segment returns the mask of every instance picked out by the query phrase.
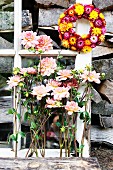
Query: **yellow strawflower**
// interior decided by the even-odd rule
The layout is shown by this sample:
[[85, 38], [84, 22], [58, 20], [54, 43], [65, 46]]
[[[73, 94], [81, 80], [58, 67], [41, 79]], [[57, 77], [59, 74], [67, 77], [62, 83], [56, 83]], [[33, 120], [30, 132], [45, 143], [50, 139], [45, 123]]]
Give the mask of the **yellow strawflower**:
[[105, 39], [105, 35], [101, 34], [103, 35], [100, 35], [99, 39], [102, 43]]
[[92, 19], [97, 19], [98, 17], [98, 12], [94, 10], [90, 13], [89, 18]]
[[93, 34], [98, 36], [99, 35], [101, 34], [101, 28], [94, 27], [92, 30], [92, 32]]
[[78, 15], [82, 15], [84, 12], [84, 6], [80, 4], [76, 4], [75, 7], [75, 11]]
[[91, 51], [93, 49], [89, 46], [84, 46], [82, 50], [84, 53], [87, 53]]
[[66, 47], [64, 48], [69, 48], [69, 41], [64, 39], [62, 41], [62, 46]]
[[104, 19], [104, 15], [101, 13], [100, 12], [99, 17], [102, 19]]
[[60, 17], [61, 19], [65, 17], [65, 14], [63, 13], [59, 15], [61, 16]]
[[73, 45], [76, 43], [76, 39], [73, 35], [73, 37], [70, 37], [69, 40], [70, 44]]

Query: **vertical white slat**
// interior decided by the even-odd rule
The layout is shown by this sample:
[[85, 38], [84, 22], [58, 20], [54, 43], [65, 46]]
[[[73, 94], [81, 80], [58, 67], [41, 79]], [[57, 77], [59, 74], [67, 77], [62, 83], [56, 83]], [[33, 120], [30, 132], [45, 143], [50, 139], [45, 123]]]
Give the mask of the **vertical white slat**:
[[[83, 69], [85, 68], [86, 64], [89, 65], [91, 65], [92, 57], [92, 52], [88, 53], [84, 54], [84, 53], [77, 54], [75, 62], [75, 68], [76, 70]], [[84, 34], [88, 34], [90, 28], [89, 21], [85, 19], [81, 19], [77, 21], [76, 26], [76, 30], [77, 34], [83, 35]], [[81, 143], [82, 144], [81, 142], [83, 134], [84, 128], [84, 124], [82, 120], [81, 121], [78, 115], [77, 120], [77, 130], [76, 137], [80, 147]], [[89, 157], [89, 152], [90, 144], [89, 139], [84, 138], [84, 145], [83, 152], [82, 156], [85, 157]], [[76, 3], [87, 4], [92, 4], [92, 0], [76, 0]], [[85, 87], [80, 87], [79, 90], [80, 93], [83, 94], [84, 88]], [[92, 109], [91, 108], [91, 105], [89, 101], [88, 106], [88, 110]], [[85, 109], [86, 108], [82, 108], [83, 112]], [[88, 134], [89, 135], [88, 138], [90, 138], [90, 135]], [[80, 153], [79, 156], [81, 155]], [[91, 115], [91, 112], [90, 113]]]
[[[19, 51], [21, 47], [20, 44], [19, 39], [20, 33], [21, 35], [22, 23], [21, 25], [22, 19], [22, 0], [14, 0], [14, 48], [15, 52], [14, 63], [14, 67], [19, 67], [20, 69], [21, 65], [22, 60], [21, 62], [21, 56], [19, 55]], [[21, 130], [20, 122], [17, 118], [17, 125], [14, 124], [14, 129], [16, 128], [20, 130]], [[18, 150], [21, 149], [21, 138], [19, 135], [18, 144]], [[20, 105], [17, 110], [18, 112], [19, 114], [21, 110], [20, 107]], [[14, 100], [13, 98], [14, 102], [16, 99], [14, 94]], [[14, 143], [14, 149], [15, 147], [15, 141]], [[18, 127], [15, 127], [16, 126]]]

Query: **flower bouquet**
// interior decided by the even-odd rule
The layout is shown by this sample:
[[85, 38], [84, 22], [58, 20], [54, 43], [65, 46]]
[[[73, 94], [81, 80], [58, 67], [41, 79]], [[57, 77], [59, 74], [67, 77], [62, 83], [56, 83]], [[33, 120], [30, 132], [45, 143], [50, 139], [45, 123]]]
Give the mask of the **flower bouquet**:
[[[31, 31], [22, 33], [22, 38], [21, 43], [25, 48], [34, 52], [38, 52], [40, 56], [38, 64], [32, 67], [24, 68], [13, 68], [13, 76], [11, 76], [7, 82], [10, 87], [16, 95], [16, 101], [18, 99], [14, 108], [10, 109], [9, 113], [15, 115], [15, 118], [21, 120], [22, 115], [18, 112], [17, 108], [19, 103], [27, 110], [23, 113], [24, 117], [24, 121], [29, 121], [30, 130], [31, 138], [31, 143], [25, 157], [31, 156], [35, 153], [38, 158], [38, 153], [39, 149], [43, 158], [45, 155], [45, 151], [47, 135], [47, 125], [54, 112], [57, 117], [57, 121], [55, 121], [55, 125], [58, 129], [57, 134], [59, 144], [60, 152], [60, 157], [62, 157], [62, 149], [66, 150], [65, 151], [65, 156], [69, 157], [71, 152], [77, 156], [79, 149], [77, 145], [76, 134], [76, 127], [77, 115], [83, 120], [86, 125], [90, 123], [90, 115], [87, 110], [81, 111], [81, 108], [87, 105], [87, 103], [91, 98], [92, 94], [88, 92], [90, 87], [91, 89], [93, 83], [100, 83], [101, 75], [94, 70], [93, 72], [91, 66], [87, 66], [84, 70], [76, 70], [76, 68], [72, 70], [67, 69], [66, 66], [62, 65], [59, 58], [55, 59], [50, 57], [41, 58], [41, 53], [47, 50], [52, 49], [52, 40], [47, 36], [36, 36], [36, 34]], [[25, 136], [25, 134], [18, 129], [9, 137], [18, 143], [18, 135]], [[82, 95], [77, 91], [80, 85], [85, 86], [84, 91]], [[22, 96], [19, 99], [18, 95]], [[55, 132], [53, 127], [53, 131], [55, 135]]]

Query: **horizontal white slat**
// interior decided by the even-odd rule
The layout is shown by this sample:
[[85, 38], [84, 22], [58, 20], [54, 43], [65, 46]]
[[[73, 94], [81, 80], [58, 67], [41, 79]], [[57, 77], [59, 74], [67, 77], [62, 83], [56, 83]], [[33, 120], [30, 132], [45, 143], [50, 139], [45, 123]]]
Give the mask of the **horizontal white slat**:
[[[42, 54], [41, 55], [41, 56], [56, 57], [59, 55], [57, 54], [63, 55], [65, 57], [76, 57], [77, 53], [77, 52], [69, 50], [51, 50], [47, 51]], [[40, 56], [40, 54], [36, 53], [30, 52], [27, 50], [21, 50], [19, 51], [19, 55], [20, 55], [24, 57], [36, 56]]]
[[13, 56], [13, 58], [15, 54], [15, 50], [11, 49], [0, 49], [0, 57], [8, 56], [6, 57], [10, 56]]

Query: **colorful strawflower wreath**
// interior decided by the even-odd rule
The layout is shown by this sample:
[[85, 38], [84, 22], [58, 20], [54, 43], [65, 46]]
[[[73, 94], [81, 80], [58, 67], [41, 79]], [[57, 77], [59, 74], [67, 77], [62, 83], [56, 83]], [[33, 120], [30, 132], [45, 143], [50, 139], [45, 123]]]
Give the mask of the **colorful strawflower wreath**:
[[[80, 52], [85, 52], [83, 53], [89, 52], [98, 45], [102, 42], [104, 41], [105, 37], [104, 35], [106, 31], [105, 24], [106, 26], [106, 22], [103, 15], [98, 8], [96, 8], [92, 5], [85, 5], [78, 3], [69, 7], [65, 12], [61, 14], [59, 19], [58, 22], [59, 29], [58, 27], [59, 35], [60, 40], [61, 38], [62, 45], [63, 47]], [[74, 23], [79, 19], [80, 19], [83, 18], [89, 20], [90, 24], [90, 29], [88, 34], [82, 35], [77, 34], [74, 29]]]

